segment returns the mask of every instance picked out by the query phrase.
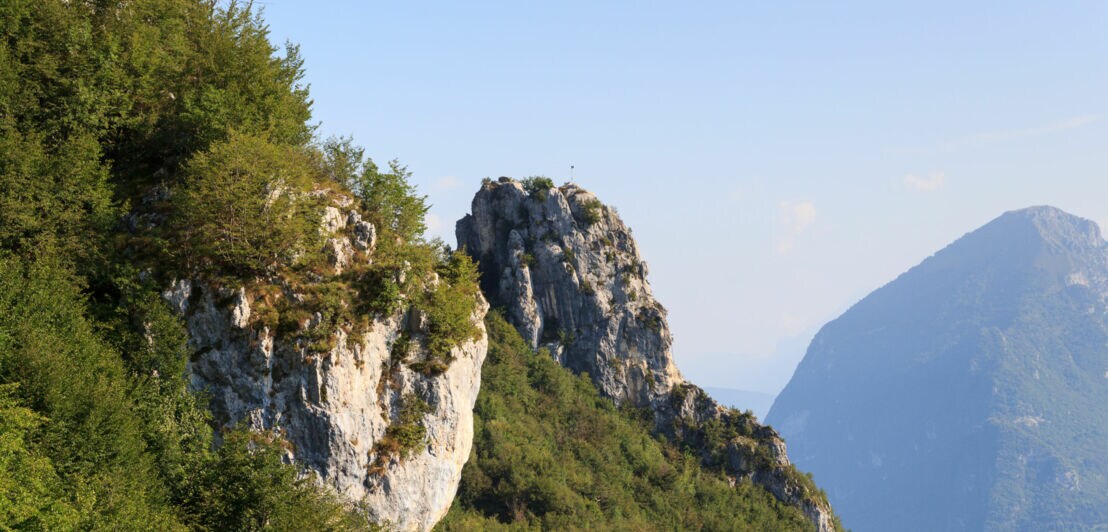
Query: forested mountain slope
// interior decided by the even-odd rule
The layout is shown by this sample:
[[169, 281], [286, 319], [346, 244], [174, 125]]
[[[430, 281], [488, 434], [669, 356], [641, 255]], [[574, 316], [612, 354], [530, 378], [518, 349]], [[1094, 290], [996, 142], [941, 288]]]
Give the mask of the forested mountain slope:
[[457, 501], [439, 528], [445, 530], [545, 529], [674, 530], [805, 530], [815, 528], [798, 508], [783, 504], [766, 490], [744, 479], [735, 487], [727, 476], [701, 467], [699, 458], [652, 434], [654, 416], [649, 410], [615, 406], [611, 400], [602, 396], [588, 378], [574, 375], [557, 364], [546, 349], [535, 352], [499, 312], [491, 312], [487, 319], [490, 345], [475, 413], [474, 453], [465, 467]]
[[[350, 139], [317, 139], [297, 48], [275, 49], [257, 12], [250, 5], [182, 0], [80, 2], [11, 0], [0, 8], [0, 300], [0, 383], [3, 393], [0, 523], [16, 528], [87, 529], [364, 529], [381, 520], [427, 529], [449, 505], [470, 443], [468, 418], [478, 386], [484, 308], [469, 260], [423, 238], [424, 198], [415, 194], [401, 165], [378, 168]], [[442, 482], [420, 483], [416, 494], [374, 485], [390, 478], [404, 488], [419, 465], [435, 470]], [[354, 408], [344, 405], [360, 385], [377, 393]], [[403, 507], [389, 495], [423, 501], [422, 506]], [[376, 498], [356, 492], [364, 483]]]

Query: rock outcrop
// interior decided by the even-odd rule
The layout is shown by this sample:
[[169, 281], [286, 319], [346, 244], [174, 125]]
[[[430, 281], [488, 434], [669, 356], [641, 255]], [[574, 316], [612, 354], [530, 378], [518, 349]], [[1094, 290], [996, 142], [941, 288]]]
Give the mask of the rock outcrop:
[[[480, 339], [466, 342], [452, 349], [450, 366], [440, 374], [417, 371], [403, 361], [420, 358], [427, 323], [417, 310], [402, 309], [383, 317], [367, 317], [367, 327], [336, 326], [322, 346], [304, 341], [302, 332], [320, 327], [324, 316], [315, 313], [294, 331], [280, 331], [260, 324], [256, 318], [263, 298], [303, 299], [292, 284], [276, 279], [266, 280], [267, 291], [260, 294], [243, 287], [218, 287], [188, 279], [175, 282], [163, 295], [185, 319], [193, 356], [189, 366], [192, 388], [208, 393], [215, 420], [225, 427], [243, 424], [253, 430], [278, 430], [291, 445], [288, 457], [310, 470], [352, 503], [365, 508], [370, 518], [400, 530], [428, 530], [449, 510], [472, 446], [473, 408], [480, 386], [480, 372], [487, 348], [483, 320], [488, 305], [481, 299], [471, 319], [481, 327]], [[358, 260], [370, 260], [376, 237], [375, 229], [355, 212], [341, 213], [337, 206], [327, 207], [322, 220], [326, 250], [336, 273]], [[421, 401], [427, 413], [418, 421], [426, 431], [422, 442], [409, 452], [388, 456], [379, 446], [389, 427], [399, 421], [405, 401]]]
[[457, 224], [458, 244], [477, 260], [483, 273], [482, 288], [497, 304], [505, 306], [510, 320], [533, 346], [546, 345], [561, 363], [576, 372], [589, 374], [601, 392], [619, 403], [627, 402], [646, 407], [667, 399], [670, 388], [683, 381], [670, 355], [671, 336], [665, 319], [666, 311], [654, 298], [646, 278], [647, 271], [628, 228], [592, 194], [574, 185], [528, 194], [519, 182], [486, 183], [473, 202], [472, 212]]
[[[672, 342], [664, 307], [655, 300], [646, 278], [648, 270], [629, 231], [613, 209], [602, 204], [594, 195], [572, 183], [556, 188], [543, 178], [522, 183], [502, 176], [497, 182], [486, 180], [472, 202], [472, 212], [457, 223], [457, 244], [477, 260], [482, 274], [482, 288], [493, 304], [504, 308], [509, 320], [534, 347], [546, 347], [564, 367], [589, 375], [601, 393], [618, 403], [652, 409], [657, 429], [675, 440], [687, 442], [706, 440], [704, 426], [718, 423], [737, 428], [741, 435], [721, 444], [727, 456], [720, 465], [735, 477], [752, 479], [786, 503], [801, 507], [819, 530], [833, 530], [832, 514], [826, 502], [800, 479], [786, 456], [784, 443], [771, 428], [759, 425], [753, 418], [720, 406], [697, 387], [685, 381], [677, 369], [670, 349]], [[705, 460], [720, 460], [719, 453], [704, 446]]]

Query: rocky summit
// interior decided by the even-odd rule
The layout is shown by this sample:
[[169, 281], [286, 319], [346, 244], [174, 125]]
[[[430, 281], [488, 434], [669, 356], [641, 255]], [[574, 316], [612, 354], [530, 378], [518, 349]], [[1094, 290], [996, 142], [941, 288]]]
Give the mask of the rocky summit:
[[577, 372], [589, 374], [603, 394], [620, 403], [627, 402], [637, 406], [651, 406], [668, 399], [669, 391], [683, 380], [669, 352], [672, 339], [665, 318], [666, 310], [655, 300], [646, 279], [647, 268], [628, 229], [610, 208], [604, 207], [594, 195], [572, 184], [528, 193], [518, 181], [487, 183], [473, 200], [472, 213], [457, 223], [458, 244], [477, 260], [483, 273], [482, 286], [496, 304], [504, 306], [511, 321], [533, 346], [546, 345], [562, 364]]
[[482, 288], [492, 304], [503, 308], [509, 320], [533, 347], [545, 347], [558, 362], [575, 372], [588, 375], [602, 394], [619, 404], [651, 410], [657, 430], [739, 479], [753, 480], [784, 502], [801, 507], [817, 530], [831, 530], [834, 526], [830, 508], [811, 482], [790, 465], [783, 441], [772, 428], [758, 424], [754, 417], [720, 406], [699, 388], [686, 381], [677, 369], [670, 348], [672, 341], [664, 307], [654, 298], [647, 278], [647, 267], [628, 228], [614, 209], [603, 204], [595, 195], [572, 183], [557, 187], [547, 178], [535, 178], [519, 181], [504, 177], [496, 181], [486, 180], [473, 199], [471, 212], [456, 224], [457, 244], [477, 261], [482, 274]]
[[1090, 530], [1108, 522], [1108, 246], [1094, 223], [1048, 206], [1009, 212], [960, 239], [862, 300], [818, 332], [795, 374], [770, 411], [767, 419], [784, 433], [797, 464], [815, 473], [847, 526], [855, 530]]

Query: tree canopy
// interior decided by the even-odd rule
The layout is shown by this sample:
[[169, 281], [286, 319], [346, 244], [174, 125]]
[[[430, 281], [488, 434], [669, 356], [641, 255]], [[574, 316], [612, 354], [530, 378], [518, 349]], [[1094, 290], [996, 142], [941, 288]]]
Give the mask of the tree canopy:
[[[368, 525], [352, 518], [332, 494], [282, 459], [280, 438], [231, 429], [221, 434], [222, 447], [213, 449], [216, 433], [203, 398], [188, 391], [185, 369], [189, 354], [183, 325], [159, 297], [166, 275], [210, 276], [238, 282], [291, 265], [293, 256], [315, 245], [321, 200], [310, 192], [327, 187], [324, 143], [317, 141], [299, 51], [295, 45], [274, 46], [258, 10], [250, 4], [201, 0], [96, 0], [3, 0], [0, 4], [0, 313], [0, 523], [5, 527], [44, 529], [358, 529]], [[406, 218], [401, 226], [420, 244], [419, 225]], [[387, 184], [405, 194], [408, 174], [402, 173]], [[353, 197], [347, 182], [337, 188]]]

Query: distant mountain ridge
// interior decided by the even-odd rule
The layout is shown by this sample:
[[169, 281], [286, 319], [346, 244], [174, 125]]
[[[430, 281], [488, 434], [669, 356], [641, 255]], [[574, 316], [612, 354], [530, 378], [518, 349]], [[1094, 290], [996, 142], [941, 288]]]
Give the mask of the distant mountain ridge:
[[1108, 525], [1108, 245], [1094, 223], [1051, 207], [1033, 207], [1007, 213], [958, 240], [862, 300], [818, 333], [794, 376], [774, 404], [766, 420], [784, 435], [795, 463], [815, 474], [847, 526], [855, 530], [1082, 530]]

